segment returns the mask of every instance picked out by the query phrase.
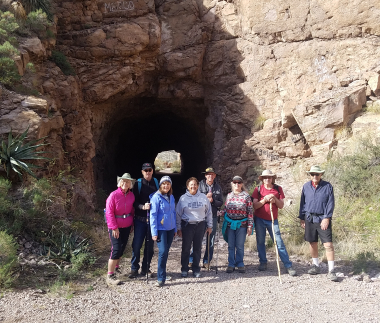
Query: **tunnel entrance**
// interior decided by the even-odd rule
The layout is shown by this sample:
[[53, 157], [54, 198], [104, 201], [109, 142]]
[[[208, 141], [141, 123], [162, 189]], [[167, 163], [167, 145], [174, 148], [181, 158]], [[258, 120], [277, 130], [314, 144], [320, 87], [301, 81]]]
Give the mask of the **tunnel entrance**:
[[[177, 200], [186, 190], [185, 184], [187, 179], [192, 176], [202, 178], [201, 173], [207, 166], [208, 161], [212, 158], [210, 148], [214, 138], [207, 138], [206, 133], [210, 133], [206, 128], [206, 119], [208, 115], [208, 110], [201, 101], [174, 102], [162, 101], [149, 98], [143, 98], [133, 100], [118, 107], [108, 125], [103, 131], [103, 139], [97, 148], [97, 152], [94, 162], [95, 179], [97, 187], [103, 189], [107, 194], [116, 188], [116, 177], [128, 172], [135, 179], [142, 177], [141, 170], [142, 164], [146, 162], [153, 163], [158, 153], [169, 150], [174, 150], [181, 154], [181, 172], [177, 174], [170, 174], [173, 182], [173, 191]], [[164, 174], [155, 173], [154, 176], [159, 180]]]

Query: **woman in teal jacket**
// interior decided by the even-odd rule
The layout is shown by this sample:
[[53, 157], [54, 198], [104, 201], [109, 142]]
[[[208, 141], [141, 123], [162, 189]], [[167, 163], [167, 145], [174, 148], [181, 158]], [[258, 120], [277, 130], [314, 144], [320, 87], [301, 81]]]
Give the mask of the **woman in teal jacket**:
[[175, 200], [172, 194], [172, 182], [170, 176], [165, 176], [161, 178], [159, 185], [159, 190], [150, 196], [151, 209], [150, 210], [150, 223], [152, 239], [157, 242], [159, 251], [158, 258], [157, 281], [156, 286], [162, 287], [166, 281], [171, 279], [171, 277], [166, 275], [166, 265], [168, 257], [168, 253], [174, 237], [176, 234], [176, 223]]

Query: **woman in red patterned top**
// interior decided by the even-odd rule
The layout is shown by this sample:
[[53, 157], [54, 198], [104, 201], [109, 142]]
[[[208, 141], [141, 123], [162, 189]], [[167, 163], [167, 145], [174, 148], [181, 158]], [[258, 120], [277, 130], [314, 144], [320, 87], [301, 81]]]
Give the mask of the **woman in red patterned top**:
[[242, 178], [239, 176], [235, 176], [231, 182], [232, 192], [228, 194], [225, 205], [225, 216], [222, 230], [224, 238], [228, 243], [228, 264], [227, 273], [232, 273], [237, 266], [239, 273], [245, 273], [245, 269], [243, 260], [244, 256], [244, 243], [247, 235], [251, 235], [253, 230], [253, 211], [251, 198], [245, 189]]

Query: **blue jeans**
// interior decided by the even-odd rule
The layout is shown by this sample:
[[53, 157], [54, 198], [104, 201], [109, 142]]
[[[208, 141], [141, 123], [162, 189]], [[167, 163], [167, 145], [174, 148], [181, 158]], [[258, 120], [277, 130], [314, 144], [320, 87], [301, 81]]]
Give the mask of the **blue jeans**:
[[157, 280], [165, 282], [166, 278], [166, 266], [168, 257], [168, 253], [174, 237], [175, 231], [175, 229], [173, 229], [168, 231], [164, 230], [158, 230], [157, 243], [158, 248], [159, 250], [158, 259]]
[[[255, 224], [256, 235], [258, 254], [260, 263], [267, 263], [265, 242], [266, 232], [267, 229], [273, 242], [272, 221], [259, 218], [255, 216], [254, 218]], [[288, 268], [292, 267], [292, 263], [289, 259], [289, 257], [283, 241], [281, 237], [280, 229], [279, 228], [278, 222], [277, 218], [274, 222], [274, 231], [278, 250], [279, 256], [285, 267]]]
[[146, 222], [143, 222], [136, 219], [134, 222], [134, 236], [132, 244], [131, 270], [138, 271], [140, 267], [139, 263], [140, 261], [140, 250], [142, 246], [145, 239], [145, 242], [147, 237], [150, 243], [145, 243], [142, 265], [141, 267], [142, 271], [146, 272], [149, 268], [154, 252], [154, 241], [152, 240], [150, 228]]
[[228, 267], [244, 267], [244, 261], [243, 263], [244, 253], [244, 245], [246, 237], [247, 231], [247, 227], [240, 227], [239, 229], [235, 230], [230, 229], [228, 226], [226, 230], [228, 237]]
[[[217, 217], [214, 217], [213, 220], [213, 229], [211, 234], [210, 235], [210, 249], [209, 260], [211, 263], [212, 257], [213, 259], [214, 246], [214, 242], [217, 226]], [[206, 248], [203, 259], [203, 264], [207, 264], [208, 262], [208, 235], [207, 233]], [[193, 263], [193, 250], [191, 250], [190, 258], [189, 259], [189, 263]], [[205, 230], [206, 232], [207, 227], [206, 225]]]

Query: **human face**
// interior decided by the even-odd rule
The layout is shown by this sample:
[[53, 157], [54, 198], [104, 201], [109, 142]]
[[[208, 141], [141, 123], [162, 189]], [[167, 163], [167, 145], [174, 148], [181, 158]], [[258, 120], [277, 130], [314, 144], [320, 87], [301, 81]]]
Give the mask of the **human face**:
[[162, 193], [167, 194], [169, 191], [171, 187], [171, 186], [170, 182], [166, 181], [161, 184], [161, 189]]
[[321, 179], [321, 175], [323, 174], [320, 173], [310, 173], [310, 175], [312, 182], [316, 185], [318, 185]]
[[215, 178], [216, 178], [216, 174], [214, 173], [207, 173], [205, 174], [206, 182], [208, 185], [212, 185]]
[[190, 193], [190, 194], [194, 195], [196, 194], [198, 189], [198, 185], [196, 181], [195, 180], [191, 180], [193, 181], [190, 181], [187, 187], [187, 188]]
[[143, 170], [142, 171], [142, 172], [144, 179], [148, 181], [149, 182], [151, 181], [153, 174], [153, 169], [151, 168]]
[[272, 185], [273, 177], [271, 176], [262, 176], [262, 179], [264, 186], [269, 187], [267, 186], [271, 187]]
[[233, 181], [232, 184], [233, 192], [236, 193], [240, 193], [242, 191], [242, 187], [243, 183], [239, 181]]
[[131, 188], [131, 181], [129, 180], [122, 180], [120, 184], [120, 188], [121, 188], [123, 192], [127, 192], [127, 190]]

